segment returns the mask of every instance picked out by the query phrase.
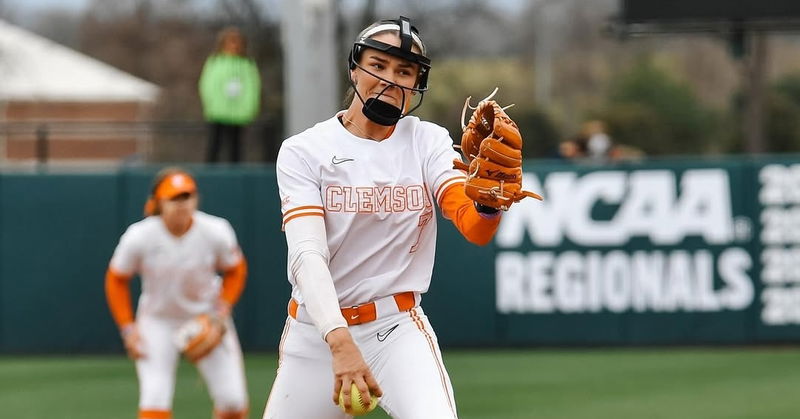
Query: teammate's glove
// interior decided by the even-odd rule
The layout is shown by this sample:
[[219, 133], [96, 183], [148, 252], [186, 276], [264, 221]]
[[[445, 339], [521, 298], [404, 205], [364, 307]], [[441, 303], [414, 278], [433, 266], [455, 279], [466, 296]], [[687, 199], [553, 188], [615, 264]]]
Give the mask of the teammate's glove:
[[506, 210], [514, 203], [526, 197], [531, 197], [542, 200], [541, 196], [535, 193], [522, 190], [522, 138], [516, 124], [496, 102], [491, 99], [497, 91], [497, 88], [491, 95], [478, 103], [467, 125], [463, 124], [465, 114], [470, 98], [466, 100], [462, 113], [462, 136], [460, 148], [468, 164], [458, 159], [454, 159], [454, 168], [466, 171], [465, 194], [479, 205], [496, 209]]
[[187, 322], [178, 329], [174, 337], [175, 343], [187, 359], [193, 363], [197, 362], [207, 355], [221, 342], [226, 330], [224, 322], [220, 317], [206, 314], [202, 314]]

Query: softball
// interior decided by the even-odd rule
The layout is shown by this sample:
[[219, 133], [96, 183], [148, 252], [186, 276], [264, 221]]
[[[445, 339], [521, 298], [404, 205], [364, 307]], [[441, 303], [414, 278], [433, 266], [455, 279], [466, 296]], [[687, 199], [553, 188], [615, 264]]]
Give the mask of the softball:
[[369, 404], [364, 403], [360, 392], [354, 382], [351, 386], [351, 391], [350, 395], [351, 399], [351, 410], [345, 410], [344, 399], [344, 395], [343, 391], [340, 391], [339, 398], [339, 407], [347, 414], [355, 416], [360, 416], [365, 415], [372, 411], [378, 405], [378, 397], [371, 395], [371, 400]]

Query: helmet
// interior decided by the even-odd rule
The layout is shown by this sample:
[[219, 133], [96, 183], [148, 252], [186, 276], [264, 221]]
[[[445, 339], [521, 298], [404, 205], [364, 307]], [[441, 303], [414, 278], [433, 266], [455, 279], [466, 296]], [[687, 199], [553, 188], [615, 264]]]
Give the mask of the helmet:
[[[397, 19], [382, 20], [372, 24], [361, 32], [354, 43], [348, 58], [348, 64], [350, 71], [356, 68], [365, 48], [372, 48], [420, 65], [420, 74], [416, 90], [421, 91], [427, 90], [428, 73], [431, 67], [431, 60], [426, 56], [427, 51], [416, 27], [412, 26], [408, 18], [401, 16]], [[389, 31], [397, 31], [401, 40], [400, 48], [370, 38], [377, 34]], [[421, 53], [412, 52], [412, 46], [417, 46]]]
[[[428, 88], [427, 82], [431, 64], [430, 60], [426, 55], [426, 48], [420, 37], [417, 29], [410, 22], [408, 18], [401, 16], [395, 20], [381, 20], [369, 26], [360, 33], [355, 41], [348, 57], [348, 67], [351, 71], [358, 68], [375, 77], [384, 81], [387, 85], [384, 91], [390, 87], [398, 87], [403, 95], [402, 103], [405, 103], [406, 90], [421, 93], [420, 101], [414, 107], [404, 114], [403, 110], [380, 99], [382, 92], [375, 98], [363, 99], [356, 88], [355, 93], [363, 105], [362, 111], [367, 118], [378, 124], [386, 126], [395, 125], [399, 119], [412, 112], [420, 106], [424, 97], [424, 93]], [[360, 66], [359, 62], [364, 50], [369, 48], [374, 49], [419, 65], [420, 70], [415, 88], [411, 88], [400, 86], [373, 73], [368, 69]], [[374, 35], [389, 31], [398, 32], [400, 39], [400, 46], [395, 46], [373, 39]], [[414, 45], [419, 49], [419, 53], [412, 51]], [[348, 78], [351, 84], [355, 87], [352, 79]]]

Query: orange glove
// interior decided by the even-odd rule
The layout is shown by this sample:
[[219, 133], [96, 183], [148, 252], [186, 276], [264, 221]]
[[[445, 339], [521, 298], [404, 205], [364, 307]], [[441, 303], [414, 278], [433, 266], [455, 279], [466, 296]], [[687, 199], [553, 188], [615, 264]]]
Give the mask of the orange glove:
[[180, 327], [175, 336], [175, 343], [188, 360], [195, 363], [211, 353], [221, 342], [226, 330], [224, 322], [220, 317], [213, 315], [201, 314]]
[[[496, 102], [489, 99], [496, 93], [496, 89], [489, 97], [479, 102], [466, 126], [462, 125], [463, 132], [460, 146], [462, 154], [467, 160], [468, 164], [458, 159], [454, 160], [454, 168], [467, 171], [467, 179], [465, 183], [465, 194], [480, 205], [497, 209], [506, 210], [514, 203], [528, 197], [542, 200], [541, 196], [535, 193], [522, 190], [522, 137], [516, 124]], [[469, 103], [469, 97], [462, 112], [462, 120]]]

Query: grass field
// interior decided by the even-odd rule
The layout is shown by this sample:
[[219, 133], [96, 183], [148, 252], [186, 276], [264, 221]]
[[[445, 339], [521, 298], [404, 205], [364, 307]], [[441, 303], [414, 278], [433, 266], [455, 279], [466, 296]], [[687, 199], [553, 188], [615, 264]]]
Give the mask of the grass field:
[[[798, 392], [800, 388], [800, 348], [723, 348], [708, 349], [447, 351], [445, 358], [455, 389], [461, 418], [615, 418], [720, 418], [798, 418]], [[132, 363], [120, 356], [31, 357], [0, 357], [0, 417], [19, 419], [134, 419], [136, 406], [136, 381]], [[201, 380], [191, 365], [185, 363], [180, 366], [174, 407], [176, 419], [210, 418], [210, 402]], [[260, 418], [276, 365], [274, 354], [248, 354], [246, 360], [253, 419]], [[366, 416], [375, 419], [387, 416], [379, 412]]]

